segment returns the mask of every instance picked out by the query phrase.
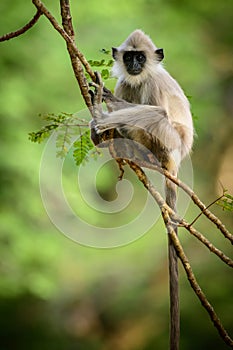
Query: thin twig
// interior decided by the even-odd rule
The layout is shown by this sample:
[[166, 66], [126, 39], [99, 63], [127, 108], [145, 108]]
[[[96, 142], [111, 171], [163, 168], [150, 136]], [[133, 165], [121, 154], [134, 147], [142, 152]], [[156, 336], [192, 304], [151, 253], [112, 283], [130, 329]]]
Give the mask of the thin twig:
[[137, 159], [136, 162], [140, 167], [145, 167], [154, 170], [158, 171], [160, 173], [165, 176], [173, 182], [179, 187], [184, 190], [185, 193], [189, 195], [189, 196], [196, 205], [201, 209], [203, 214], [212, 222], [216, 225], [219, 230], [223, 233], [224, 237], [228, 239], [233, 245], [233, 235], [229, 232], [225, 226], [220, 220], [220, 219], [213, 214], [198, 197], [190, 187], [184, 183], [179, 179], [171, 174], [166, 170], [155, 164], [150, 163], [145, 161], [142, 161]]
[[19, 36], [23, 34], [35, 25], [35, 24], [38, 20], [42, 14], [42, 12], [38, 9], [36, 13], [32, 19], [23, 27], [19, 29], [16, 31], [8, 33], [0, 37], [0, 42], [6, 41]]
[[182, 226], [187, 229], [190, 233], [203, 243], [209, 250], [217, 256], [225, 263], [230, 267], [233, 267], [233, 261], [220, 250], [214, 246], [211, 242], [198, 231], [192, 226], [184, 220], [182, 219], [180, 223], [180, 226]]
[[138, 160], [136, 164], [128, 160], [125, 160], [136, 174], [140, 180], [156, 201], [160, 208], [161, 212], [165, 210], [167, 211], [173, 223], [183, 227], [199, 240], [213, 253], [218, 257], [225, 263], [230, 267], [233, 267], [233, 260], [232, 260], [220, 250], [213, 245], [209, 240], [183, 219], [178, 216], [166, 203], [162, 196], [156, 190], [146, 175], [143, 171], [138, 165]]
[[[209, 208], [218, 201], [224, 197], [224, 194], [222, 195], [209, 204], [206, 208], [207, 209]], [[191, 227], [200, 217], [203, 213], [203, 210], [190, 224]]]

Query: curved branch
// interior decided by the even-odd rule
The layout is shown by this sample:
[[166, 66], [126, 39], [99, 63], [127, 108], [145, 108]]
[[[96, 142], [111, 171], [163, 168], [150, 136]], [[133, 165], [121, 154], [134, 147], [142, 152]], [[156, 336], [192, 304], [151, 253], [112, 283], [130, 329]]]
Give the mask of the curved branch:
[[224, 236], [226, 238], [233, 244], [233, 235], [229, 232], [225, 226], [220, 220], [220, 219], [213, 214], [198, 197], [190, 187], [184, 183], [179, 179], [171, 174], [166, 170], [155, 164], [150, 163], [145, 161], [137, 160], [136, 161], [136, 162], [139, 166], [148, 168], [157, 171], [168, 178], [184, 191], [192, 200], [202, 211], [202, 212], [210, 221], [214, 223]]
[[42, 14], [42, 12], [38, 9], [36, 13], [32, 19], [23, 27], [18, 30], [17, 31], [8, 33], [0, 37], [0, 42], [6, 41], [19, 36], [23, 34], [35, 25], [38, 20]]
[[[156, 201], [159, 206], [162, 213], [165, 211], [169, 213], [170, 216], [174, 222], [173, 223], [183, 227], [199, 240], [213, 253], [218, 257], [225, 263], [230, 267], [233, 267], [233, 260], [232, 260], [220, 250], [217, 248], [205, 237], [192, 226], [183, 219], [182, 219], [167, 205], [165, 201], [159, 193], [154, 187], [149, 180], [146, 175], [140, 167], [136, 164], [128, 160], [125, 160], [136, 174], [140, 180]], [[171, 177], [174, 178], [179, 181], [180, 181], [169, 173], [169, 178]], [[163, 171], [163, 168], [158, 167], [159, 171]]]
[[181, 220], [180, 225], [187, 229], [188, 231], [200, 241], [213, 253], [216, 255], [225, 263], [230, 267], [233, 267], [233, 261], [220, 250], [217, 248], [205, 237], [191, 225], [184, 220]]
[[[160, 207], [164, 222], [168, 231], [168, 233], [176, 250], [177, 254], [183, 265], [189, 281], [192, 288], [204, 307], [208, 313], [214, 325], [217, 329], [220, 335], [227, 345], [233, 346], [233, 341], [228, 334], [221, 323], [221, 322], [214, 310], [212, 306], [208, 301], [205, 295], [198, 284], [196, 279], [191, 268], [188, 258], [186, 256], [178, 238], [173, 228], [174, 222], [171, 223], [170, 215], [173, 213], [175, 218], [175, 213], [167, 206], [165, 201], [159, 193], [150, 182], [143, 170], [136, 164], [128, 160], [125, 160], [136, 174], [140, 180], [156, 201], [159, 206]], [[216, 248], [211, 244], [207, 244], [206, 240], [204, 236], [202, 236], [205, 243], [214, 253], [220, 257], [224, 254]], [[193, 235], [195, 232], [196, 237], [200, 235], [195, 229], [191, 227], [182, 220], [181, 219], [181, 224], [184, 224], [184, 227], [188, 229]], [[233, 262], [231, 260], [231, 266], [233, 266]], [[226, 257], [229, 261], [231, 259]]]

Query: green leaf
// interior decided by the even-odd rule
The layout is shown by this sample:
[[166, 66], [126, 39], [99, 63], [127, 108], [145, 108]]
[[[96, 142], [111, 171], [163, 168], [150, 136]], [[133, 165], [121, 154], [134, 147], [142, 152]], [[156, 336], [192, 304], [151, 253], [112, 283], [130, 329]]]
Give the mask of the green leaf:
[[56, 139], [56, 146], [58, 149], [57, 153], [57, 157], [62, 158], [64, 158], [68, 152], [70, 144], [71, 144], [71, 136], [72, 136], [69, 132], [69, 127], [67, 126], [65, 126], [60, 129]]
[[105, 66], [106, 64], [104, 59], [99, 60], [101, 61], [97, 60], [89, 60], [88, 63], [93, 67], [98, 67]]
[[101, 71], [101, 75], [103, 79], [108, 79], [110, 77], [110, 73], [108, 69], [104, 69]]
[[90, 138], [90, 130], [88, 129], [83, 133], [81, 134], [79, 139], [75, 142], [73, 146], [74, 146], [73, 156], [75, 160], [76, 165], [78, 166], [82, 163], [88, 161], [88, 155], [90, 151], [91, 150], [95, 147], [94, 146]]
[[[65, 158], [70, 148], [74, 148], [73, 152], [73, 156], [76, 164], [78, 166], [82, 163], [88, 161], [88, 158], [91, 157], [96, 158], [97, 154], [98, 153], [91, 140], [90, 135], [90, 130], [87, 121], [79, 118], [71, 114], [63, 113], [58, 115], [52, 114], [47, 114], [39, 117], [46, 121], [50, 123], [44, 126], [38, 131], [29, 133], [29, 138], [32, 142], [36, 142], [40, 143], [51, 135], [54, 130], [56, 133], [56, 139], [57, 157], [61, 158]], [[72, 140], [73, 136], [79, 136], [78, 140], [72, 145]], [[109, 74], [106, 72], [104, 72], [105, 76]], [[90, 153], [90, 152], [94, 147], [94, 151]]]
[[112, 67], [114, 62], [113, 58], [112, 60], [111, 58], [106, 65], [108, 67]]
[[52, 114], [39, 115], [40, 118], [45, 121], [49, 122], [50, 123], [46, 125], [41, 128], [41, 130], [34, 132], [29, 133], [29, 139], [30, 141], [40, 143], [50, 136], [53, 131], [65, 123], [65, 120], [69, 120], [70, 119], [72, 115], [70, 114], [63, 113], [63, 114], [56, 115], [52, 113]]
[[59, 125], [57, 124], [50, 124], [46, 126], [45, 126], [40, 130], [36, 132], [32, 132], [28, 134], [29, 136], [29, 140], [33, 142], [41, 143], [45, 139], [49, 137], [53, 130], [54, 131]]
[[231, 211], [232, 213], [233, 209], [233, 196], [227, 193], [224, 193], [223, 197], [218, 201], [215, 203], [218, 205], [224, 210]]
[[104, 54], [109, 55], [111, 54], [111, 51], [108, 49], [103, 48], [99, 51]]

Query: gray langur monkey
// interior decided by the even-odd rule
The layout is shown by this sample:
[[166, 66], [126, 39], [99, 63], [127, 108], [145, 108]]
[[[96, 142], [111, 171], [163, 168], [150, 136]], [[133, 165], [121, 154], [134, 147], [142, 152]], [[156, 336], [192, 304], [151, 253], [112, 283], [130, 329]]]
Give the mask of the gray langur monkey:
[[[179, 138], [181, 143], [180, 152], [180, 159], [182, 159], [191, 151], [193, 140], [193, 126], [189, 103], [183, 91], [179, 85], [164, 68], [161, 63], [164, 57], [163, 49], [158, 49], [153, 43], [149, 37], [140, 30], [135, 30], [120, 47], [112, 49], [113, 55], [115, 62], [112, 70], [113, 76], [118, 78], [114, 94], [117, 97], [132, 103], [137, 104], [150, 105], [162, 107], [166, 114], [167, 118], [167, 126], [169, 133], [167, 143], [170, 138], [170, 126], [172, 126], [174, 131], [173, 139]], [[152, 117], [147, 119], [148, 123], [152, 124]], [[147, 124], [145, 120], [144, 126], [147, 131]], [[166, 132], [166, 127], [163, 131], [163, 136]], [[159, 132], [156, 136], [160, 139]]]
[[[117, 48], [112, 48], [113, 57], [115, 61], [112, 70], [113, 76], [118, 78], [114, 94], [114, 97], [106, 88], [103, 93], [103, 98], [107, 105], [108, 113], [98, 111], [98, 117], [91, 123], [92, 131], [92, 138], [95, 144], [96, 142], [95, 138], [96, 134], [101, 135], [108, 130], [112, 129], [116, 130], [115, 136], [121, 137], [135, 141], [144, 146], [156, 156], [162, 166], [176, 176], [181, 160], [191, 151], [193, 140], [193, 125], [189, 102], [180, 86], [170, 75], [164, 68], [161, 63], [164, 56], [163, 49], [158, 49], [147, 35], [140, 30], [136, 30]], [[170, 204], [175, 210], [175, 203]], [[160, 156], [164, 153], [167, 156]]]
[[[106, 103], [108, 112], [103, 112], [99, 96], [94, 98], [92, 127], [92, 139], [95, 144], [102, 139], [108, 139], [107, 133], [113, 129], [112, 138], [118, 137], [135, 141], [153, 153], [161, 165], [172, 174], [176, 176], [181, 160], [191, 151], [194, 131], [189, 102], [182, 89], [176, 81], [164, 68], [161, 63], [164, 57], [163, 49], [157, 48], [149, 37], [140, 30], [136, 30], [117, 48], [112, 48], [112, 53], [114, 60], [112, 71], [113, 76], [118, 78], [114, 95], [103, 87], [103, 99]], [[171, 326], [170, 341], [171, 349], [178, 349], [179, 337], [179, 319], [178, 272], [176, 251], [169, 238], [169, 260], [171, 307], [170, 328]], [[175, 211], [176, 207], [176, 186], [166, 178], [165, 188], [167, 204]], [[128, 158], [128, 152], [125, 157]]]

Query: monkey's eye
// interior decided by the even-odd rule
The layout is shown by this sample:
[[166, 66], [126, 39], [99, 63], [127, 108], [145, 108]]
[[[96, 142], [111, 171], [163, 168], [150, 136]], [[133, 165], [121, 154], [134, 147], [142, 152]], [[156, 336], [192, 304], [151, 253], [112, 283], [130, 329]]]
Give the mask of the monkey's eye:
[[125, 53], [123, 59], [124, 57], [124, 61], [129, 62], [132, 60], [132, 54], [130, 53]]
[[139, 63], [144, 63], [146, 59], [144, 54], [142, 53], [137, 55], [137, 59]]

